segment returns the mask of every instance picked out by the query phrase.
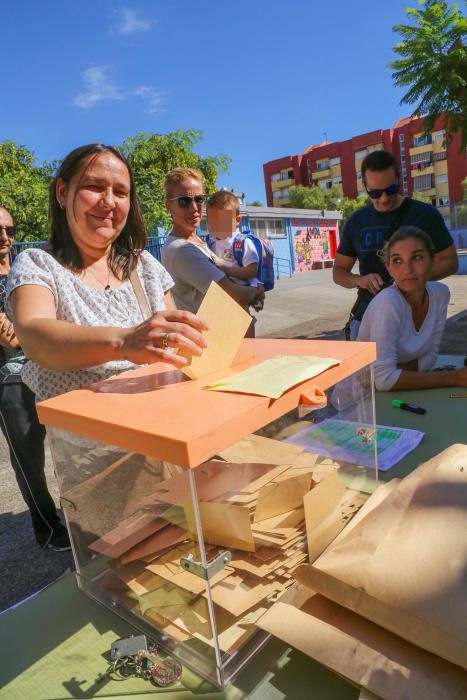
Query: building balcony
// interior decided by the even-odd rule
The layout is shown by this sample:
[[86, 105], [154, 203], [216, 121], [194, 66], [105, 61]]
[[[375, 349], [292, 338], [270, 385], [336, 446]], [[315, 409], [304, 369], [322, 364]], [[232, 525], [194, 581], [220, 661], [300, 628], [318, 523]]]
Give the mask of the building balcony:
[[320, 170], [314, 171], [312, 173], [312, 179], [315, 180], [327, 177], [329, 178], [331, 174], [331, 169], [329, 166], [328, 168]]
[[421, 175], [425, 175], [434, 174], [435, 170], [433, 164], [430, 164], [419, 168], [415, 166], [411, 166], [411, 172], [410, 174], [412, 178], [417, 177]]
[[280, 207], [289, 206], [290, 204], [290, 199], [288, 198], [277, 198], [273, 199], [273, 207]]
[[421, 146], [415, 147], [411, 147], [409, 150], [409, 155], [412, 156], [422, 153], [426, 153], [434, 151], [433, 150], [433, 144], [429, 143]]
[[271, 187], [272, 191], [276, 191], [280, 189], [285, 189], [283, 188], [295, 185], [295, 179], [293, 178], [288, 178], [290, 179], [278, 180], [271, 180]]

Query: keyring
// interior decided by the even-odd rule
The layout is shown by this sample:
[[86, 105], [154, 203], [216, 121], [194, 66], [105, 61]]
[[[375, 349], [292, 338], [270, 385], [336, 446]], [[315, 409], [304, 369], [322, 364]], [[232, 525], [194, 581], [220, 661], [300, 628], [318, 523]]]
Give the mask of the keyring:
[[166, 333], [162, 336], [162, 340], [161, 347], [165, 350], [169, 345], [169, 335], [170, 334]]

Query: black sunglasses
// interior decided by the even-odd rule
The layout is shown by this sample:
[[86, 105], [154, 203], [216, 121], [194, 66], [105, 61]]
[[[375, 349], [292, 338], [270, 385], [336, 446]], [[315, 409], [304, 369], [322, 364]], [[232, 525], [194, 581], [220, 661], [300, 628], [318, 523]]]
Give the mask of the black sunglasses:
[[188, 195], [179, 196], [170, 198], [166, 201], [172, 201], [176, 200], [182, 209], [188, 208], [193, 202], [199, 207], [203, 205], [206, 201], [208, 195], [197, 195], [193, 197]]
[[6, 226], [0, 225], [0, 231], [5, 231], [5, 232], [9, 238], [10, 236], [11, 238], [15, 236], [16, 230], [15, 226]]
[[382, 189], [374, 189], [366, 190], [368, 195], [373, 199], [377, 199], [381, 197], [384, 192], [389, 196], [396, 194], [399, 190], [399, 182], [394, 183], [386, 188]]

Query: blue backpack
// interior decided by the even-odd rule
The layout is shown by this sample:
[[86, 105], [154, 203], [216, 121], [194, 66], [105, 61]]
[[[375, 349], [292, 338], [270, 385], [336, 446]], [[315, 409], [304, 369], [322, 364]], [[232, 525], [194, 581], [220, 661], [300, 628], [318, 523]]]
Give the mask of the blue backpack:
[[274, 249], [272, 243], [268, 240], [262, 239], [250, 231], [246, 231], [236, 235], [233, 241], [232, 251], [235, 261], [240, 266], [244, 266], [242, 264], [245, 246], [245, 241], [247, 238], [251, 240], [255, 246], [259, 259], [258, 273], [257, 276], [264, 286], [265, 291], [273, 290], [275, 282], [273, 260], [274, 262]]

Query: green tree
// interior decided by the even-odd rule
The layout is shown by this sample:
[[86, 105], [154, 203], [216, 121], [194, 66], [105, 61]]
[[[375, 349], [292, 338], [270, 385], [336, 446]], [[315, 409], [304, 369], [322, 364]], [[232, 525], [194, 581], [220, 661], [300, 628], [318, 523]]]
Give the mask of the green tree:
[[415, 191], [412, 195], [412, 199], [425, 203], [431, 204], [433, 202], [432, 201], [431, 197], [428, 197], [419, 192]]
[[128, 159], [134, 171], [136, 187], [141, 205], [144, 219], [149, 233], [157, 227], [167, 230], [170, 226], [170, 218], [165, 208], [164, 179], [166, 173], [176, 167], [189, 167], [199, 169], [204, 175], [206, 190], [209, 194], [217, 189], [216, 183], [218, 174], [227, 172], [230, 160], [226, 155], [202, 156], [195, 153], [194, 148], [202, 139], [201, 132], [194, 130], [179, 130], [168, 134], [146, 133], [140, 132], [136, 136], [125, 139], [120, 149]]
[[439, 115], [445, 114], [444, 124], [448, 144], [455, 132], [460, 131], [463, 149], [467, 146], [467, 50], [464, 43], [467, 32], [467, 19], [459, 10], [458, 5], [450, 5], [443, 0], [419, 0], [420, 8], [406, 8], [406, 15], [415, 22], [415, 26], [398, 24], [393, 27], [393, 31], [401, 35], [402, 41], [395, 46], [394, 51], [402, 57], [389, 63], [395, 85], [409, 89], [402, 99], [400, 104], [416, 105], [413, 115], [426, 115], [423, 126], [427, 132], [432, 130]]
[[254, 201], [248, 202], [247, 201], [246, 206], [264, 207], [262, 206], [264, 206], [261, 201], [257, 200], [252, 200]]
[[0, 206], [5, 208], [11, 213], [17, 229], [16, 240], [46, 240], [48, 236], [47, 218], [48, 214], [48, 187], [52, 169], [50, 165], [42, 167], [35, 165], [36, 159], [32, 151], [22, 145], [16, 145], [13, 141], [9, 140], [0, 144]]
[[458, 204], [451, 212], [451, 226], [457, 228], [463, 228], [467, 227], [467, 177], [462, 181], [462, 185], [464, 190], [464, 200], [462, 204]]
[[289, 188], [289, 199], [293, 208], [319, 210], [337, 210], [342, 212], [343, 218], [340, 225], [343, 226], [351, 214], [358, 209], [368, 203], [368, 196], [362, 196], [357, 199], [349, 198], [343, 195], [342, 187], [339, 184], [325, 189], [318, 186], [307, 187], [301, 185], [297, 186], [293, 186]]
[[349, 217], [356, 211], [362, 207], [370, 203], [369, 197], [365, 195], [362, 195], [356, 199], [349, 198], [347, 197], [343, 197], [342, 201], [338, 207], [342, 213], [342, 219], [340, 223], [340, 228], [342, 229]]

